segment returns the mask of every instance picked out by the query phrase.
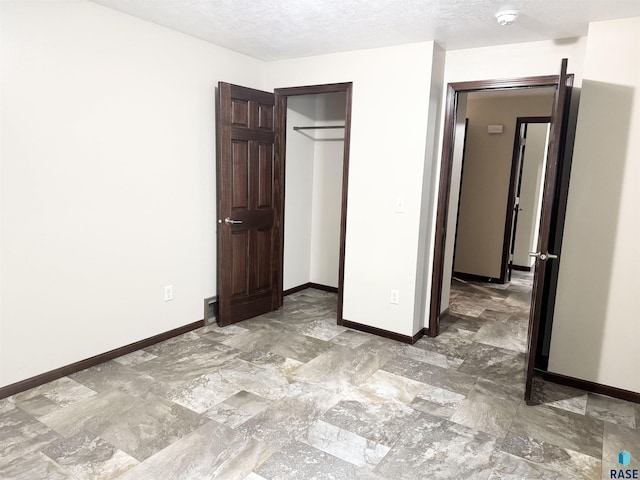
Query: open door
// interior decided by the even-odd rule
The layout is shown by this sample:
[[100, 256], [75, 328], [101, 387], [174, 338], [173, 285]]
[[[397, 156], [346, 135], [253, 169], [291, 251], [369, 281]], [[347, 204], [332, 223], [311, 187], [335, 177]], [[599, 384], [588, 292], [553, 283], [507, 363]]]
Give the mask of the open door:
[[554, 212], [558, 206], [558, 199], [557, 178], [562, 166], [564, 147], [566, 140], [571, 87], [573, 77], [567, 75], [567, 59], [562, 59], [561, 69], [555, 94], [550, 121], [550, 132], [544, 188], [542, 195], [542, 210], [539, 231], [538, 250], [530, 255], [536, 257], [532, 299], [529, 319], [528, 338], [525, 362], [525, 400], [528, 404], [531, 399], [536, 354], [542, 314], [547, 295], [544, 287], [549, 287], [546, 274], [549, 262], [558, 262], [557, 252], [549, 252], [550, 240], [554, 226], [553, 222]]
[[278, 189], [274, 187], [274, 175], [277, 171], [274, 158], [274, 94], [220, 82], [218, 86], [219, 97], [217, 123], [217, 148], [218, 242], [217, 267], [218, 301], [219, 310], [218, 323], [223, 326], [271, 311], [279, 307], [281, 296], [279, 279], [281, 270], [280, 223], [281, 200]]

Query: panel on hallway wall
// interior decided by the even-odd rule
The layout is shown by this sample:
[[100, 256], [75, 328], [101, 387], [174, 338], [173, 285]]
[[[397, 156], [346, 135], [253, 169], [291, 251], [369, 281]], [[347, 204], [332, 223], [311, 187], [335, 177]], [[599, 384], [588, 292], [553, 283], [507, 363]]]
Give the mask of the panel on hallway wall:
[[[516, 122], [517, 117], [532, 116], [545, 116], [550, 114], [552, 98], [551, 94], [524, 96], [513, 96], [509, 92], [498, 96], [488, 96], [479, 93], [469, 95], [467, 106], [468, 130], [459, 211], [458, 230], [456, 243], [454, 272], [497, 278], [501, 277], [501, 270], [506, 216]], [[488, 133], [488, 125], [504, 125], [503, 133], [493, 134]]]
[[304, 131], [294, 131], [293, 126], [309, 126], [315, 124], [315, 116], [316, 102], [314, 96], [293, 96], [288, 98], [286, 148], [285, 197], [283, 289], [287, 290], [310, 282], [311, 228], [311, 216], [313, 196], [313, 175], [314, 143], [313, 138]]

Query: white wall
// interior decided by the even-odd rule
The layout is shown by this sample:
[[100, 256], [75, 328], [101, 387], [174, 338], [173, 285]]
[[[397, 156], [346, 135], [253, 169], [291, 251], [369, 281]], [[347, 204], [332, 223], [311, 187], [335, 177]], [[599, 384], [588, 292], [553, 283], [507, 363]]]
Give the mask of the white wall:
[[640, 18], [591, 23], [589, 30], [569, 193], [551, 345], [549, 370], [555, 372], [640, 393], [640, 350], [637, 345], [640, 335], [638, 281], [638, 270], [640, 266], [640, 226], [638, 181], [640, 175], [640, 53]]
[[535, 258], [528, 255], [537, 249], [538, 235], [542, 201], [542, 194], [547, 154], [547, 146], [549, 131], [549, 123], [530, 123], [527, 127], [526, 143], [522, 168], [522, 174], [519, 211], [514, 241], [513, 264], [518, 266], [529, 267], [533, 266]]
[[[561, 58], [569, 58], [569, 72], [575, 74], [574, 85], [580, 87], [586, 38], [577, 38], [558, 41], [546, 41], [447, 51], [444, 72], [444, 84], [455, 82], [559, 74]], [[438, 139], [439, 157], [438, 166], [433, 176], [439, 179], [442, 149], [442, 126], [444, 122], [444, 111], [440, 117], [440, 135]], [[431, 275], [429, 275], [425, 290], [427, 294], [426, 304], [430, 305]], [[438, 193], [436, 182], [430, 197], [436, 200]], [[424, 325], [428, 325], [429, 309], [425, 309]], [[430, 237], [433, 239], [435, 223], [435, 216], [432, 222]], [[451, 278], [443, 277], [443, 285], [449, 283]], [[448, 305], [442, 303], [441, 310], [446, 309]], [[429, 258], [429, 269], [433, 263], [433, 259]], [[444, 103], [446, 91], [442, 98]]]
[[[215, 139], [214, 88], [219, 79], [256, 87], [262, 63], [182, 34], [86, 1], [1, 2], [1, 174], [0, 387], [203, 318], [203, 298], [216, 294]], [[166, 284], [173, 284], [174, 300], [165, 304], [162, 293]]]
[[[433, 42], [273, 62], [266, 65], [265, 88], [270, 88], [353, 81], [352, 125], [346, 241], [344, 318], [353, 321], [406, 335], [413, 335], [419, 225], [430, 88]], [[390, 305], [389, 298], [392, 287], [400, 291], [400, 305]], [[406, 212], [401, 214], [394, 213], [397, 197], [405, 198]]]
[[288, 98], [286, 146], [285, 195], [284, 244], [283, 285], [284, 291], [310, 282], [310, 267], [312, 228], [312, 216], [314, 172], [314, 157], [315, 143], [312, 136], [305, 131], [294, 131], [293, 126], [315, 126], [316, 106], [315, 96], [304, 96], [293, 96]]
[[[338, 287], [340, 240], [340, 227], [342, 200], [343, 159], [344, 155], [344, 129], [315, 130], [313, 186], [311, 252], [310, 261], [310, 281], [325, 286]], [[316, 125], [344, 125], [345, 117], [346, 95], [342, 93], [316, 95]]]

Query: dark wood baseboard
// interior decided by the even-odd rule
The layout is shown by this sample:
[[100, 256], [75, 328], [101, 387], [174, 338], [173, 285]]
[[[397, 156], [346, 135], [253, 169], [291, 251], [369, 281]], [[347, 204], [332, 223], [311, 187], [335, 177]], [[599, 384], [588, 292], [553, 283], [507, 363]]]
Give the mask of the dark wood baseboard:
[[535, 370], [536, 372], [546, 380], [555, 383], [587, 391], [625, 400], [636, 403], [640, 403], [640, 393], [605, 385], [560, 374]]
[[338, 289], [339, 288], [326, 285], [311, 282], [308, 284], [310, 289], [311, 288], [328, 292], [334, 293], [338, 293]]
[[413, 344], [424, 335], [424, 330], [421, 330], [413, 336], [408, 336], [371, 326], [366, 325], [348, 320], [344, 319], [342, 321], [342, 325], [346, 327], [387, 338], [409, 344]]
[[109, 351], [50, 371], [0, 388], [0, 399], [22, 392], [60, 378], [97, 365], [121, 356], [188, 332], [204, 326], [205, 322], [203, 319], [189, 324], [185, 325]]
[[500, 278], [496, 277], [491, 277], [472, 274], [459, 272], [454, 272], [452, 276], [459, 279], [464, 280], [479, 282], [490, 283], [504, 283]]
[[514, 270], [528, 272], [532, 272], [534, 268], [530, 267], [529, 267], [517, 265], [513, 264], [515, 265], [512, 265], [512, 269]]
[[311, 282], [306, 283], [283, 291], [283, 296], [290, 295], [304, 290], [310, 288], [321, 290], [333, 293], [338, 293], [338, 288]]

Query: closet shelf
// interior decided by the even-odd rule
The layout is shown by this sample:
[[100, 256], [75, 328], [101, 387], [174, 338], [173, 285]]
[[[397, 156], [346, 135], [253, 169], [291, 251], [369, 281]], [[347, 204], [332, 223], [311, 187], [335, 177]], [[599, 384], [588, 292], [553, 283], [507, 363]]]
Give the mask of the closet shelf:
[[346, 127], [343, 125], [336, 125], [334, 126], [295, 126], [294, 125], [293, 130], [297, 131], [298, 130], [322, 129], [342, 129]]

